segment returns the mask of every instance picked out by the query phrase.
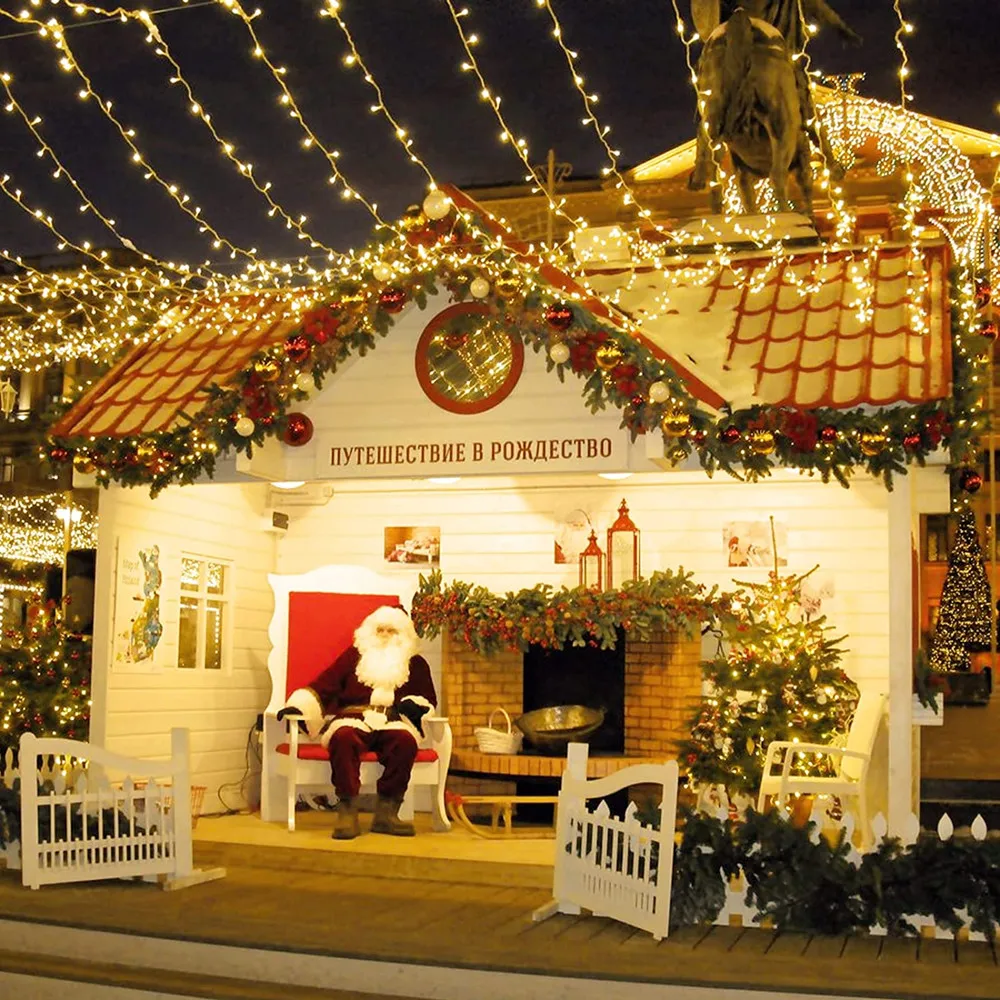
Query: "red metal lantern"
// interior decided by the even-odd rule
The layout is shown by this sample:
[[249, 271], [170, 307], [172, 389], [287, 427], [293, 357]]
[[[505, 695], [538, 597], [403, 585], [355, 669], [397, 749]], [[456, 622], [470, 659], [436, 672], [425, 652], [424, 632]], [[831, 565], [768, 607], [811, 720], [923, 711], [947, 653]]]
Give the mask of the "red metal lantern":
[[624, 499], [618, 508], [619, 516], [607, 531], [607, 581], [608, 589], [620, 588], [623, 584], [640, 578], [640, 532], [629, 516], [628, 508]]
[[579, 574], [580, 586], [600, 591], [602, 587], [603, 567], [604, 555], [597, 542], [596, 533], [592, 530], [590, 534], [587, 547], [581, 552], [579, 560]]

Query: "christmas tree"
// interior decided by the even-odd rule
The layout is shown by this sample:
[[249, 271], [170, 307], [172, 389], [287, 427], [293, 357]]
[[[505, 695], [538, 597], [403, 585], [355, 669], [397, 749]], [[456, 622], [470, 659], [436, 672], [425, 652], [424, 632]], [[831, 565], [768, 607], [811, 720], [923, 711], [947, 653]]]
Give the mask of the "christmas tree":
[[[724, 625], [719, 654], [702, 668], [710, 689], [692, 723], [690, 738], [681, 744], [679, 758], [694, 785], [723, 785], [731, 799], [734, 794], [755, 795], [760, 782], [767, 747], [774, 739], [829, 744], [837, 735], [847, 731], [859, 689], [840, 667], [840, 639], [831, 639], [823, 617], [810, 619], [802, 613], [800, 594], [804, 576], [780, 576], [775, 569], [765, 583], [740, 584], [749, 590], [733, 605], [734, 617]], [[823, 773], [829, 762], [797, 757], [794, 773]]]
[[991, 586], [985, 569], [974, 513], [966, 510], [959, 516], [955, 539], [949, 554], [947, 572], [942, 591], [939, 611], [932, 641], [931, 666], [936, 672], [968, 671], [970, 667], [969, 653], [991, 650], [992, 618]]
[[23, 630], [7, 630], [4, 634], [4, 645], [0, 650], [0, 753], [11, 747], [16, 748], [21, 734], [30, 731], [36, 735], [87, 739], [90, 711], [90, 677], [91, 659], [89, 639], [66, 633], [51, 605], [47, 610], [34, 605], [29, 611], [27, 622]]

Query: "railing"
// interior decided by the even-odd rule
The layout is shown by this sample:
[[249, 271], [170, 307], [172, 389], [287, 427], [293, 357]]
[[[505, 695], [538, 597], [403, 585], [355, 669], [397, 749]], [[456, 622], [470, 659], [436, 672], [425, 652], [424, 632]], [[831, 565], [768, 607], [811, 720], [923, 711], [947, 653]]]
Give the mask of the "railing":
[[[188, 884], [194, 879], [188, 729], [173, 729], [171, 736], [171, 759], [165, 762], [128, 758], [82, 742], [23, 734], [19, 750], [21, 871], [23, 884], [37, 890], [41, 885], [99, 879], [136, 877]], [[127, 775], [117, 788], [106, 776], [109, 770]], [[5, 773], [5, 784], [12, 786], [15, 773], [10, 767]], [[58, 766], [59, 758], [73, 766]]]
[[[598, 916], [609, 917], [651, 933], [657, 941], [668, 934], [678, 776], [677, 761], [630, 766], [602, 779], [586, 780], [588, 748], [585, 744], [570, 744], [558, 802], [553, 902], [537, 910], [532, 919], [541, 920], [558, 913], [578, 914], [584, 907]], [[603, 798], [638, 784], [657, 786], [661, 796], [659, 826], [645, 826], [637, 820], [635, 803], [629, 805], [622, 820], [612, 817], [604, 800], [592, 811], [587, 809], [587, 800]]]

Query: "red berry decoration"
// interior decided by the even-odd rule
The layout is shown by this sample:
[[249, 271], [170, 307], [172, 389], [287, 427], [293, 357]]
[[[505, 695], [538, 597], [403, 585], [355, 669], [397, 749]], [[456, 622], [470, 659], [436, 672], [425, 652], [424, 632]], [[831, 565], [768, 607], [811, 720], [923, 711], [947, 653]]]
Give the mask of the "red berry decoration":
[[553, 303], [546, 308], [544, 316], [547, 324], [555, 330], [562, 332], [567, 330], [573, 324], [573, 313], [571, 309], [563, 303]]
[[991, 285], [987, 280], [983, 279], [976, 282], [974, 295], [976, 307], [981, 308], [985, 307], [991, 301], [992, 295]]
[[307, 361], [311, 355], [312, 347], [307, 337], [303, 334], [295, 334], [286, 338], [284, 345], [284, 349], [286, 356], [293, 364], [300, 365]]
[[838, 429], [832, 425], [827, 425], [820, 429], [819, 434], [820, 441], [828, 444], [836, 442], [838, 435]]
[[51, 461], [58, 463], [67, 462], [71, 457], [71, 452], [67, 449], [61, 446], [55, 446], [49, 450], [49, 457]]
[[960, 480], [960, 486], [965, 492], [972, 493], [976, 493], [981, 487], [983, 483], [983, 479], [978, 471], [971, 469], [966, 469], [961, 473]]
[[719, 435], [720, 440], [725, 444], [729, 445], [734, 444], [740, 440], [741, 436], [741, 431], [736, 426], [728, 426], [721, 431]]
[[979, 335], [991, 341], [996, 341], [998, 334], [998, 327], [996, 322], [991, 319], [984, 319], [980, 324], [978, 331]]
[[314, 428], [311, 418], [301, 413], [288, 414], [286, 426], [282, 439], [286, 445], [296, 447], [307, 444], [313, 436]]
[[707, 438], [707, 433], [703, 430], [699, 430], [694, 433], [692, 437], [694, 442], [698, 445], [703, 445]]
[[921, 434], [914, 432], [904, 435], [902, 442], [905, 449], [912, 451], [914, 451], [920, 447], [921, 443]]
[[407, 294], [403, 289], [396, 287], [390, 287], [383, 290], [379, 296], [379, 304], [382, 309], [392, 314], [399, 313], [405, 306], [407, 299]]

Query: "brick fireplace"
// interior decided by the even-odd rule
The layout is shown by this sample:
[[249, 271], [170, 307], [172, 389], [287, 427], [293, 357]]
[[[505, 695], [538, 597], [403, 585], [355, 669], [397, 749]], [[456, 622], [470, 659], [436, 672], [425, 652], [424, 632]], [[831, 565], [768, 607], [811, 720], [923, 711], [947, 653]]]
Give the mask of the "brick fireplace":
[[[701, 692], [700, 639], [689, 639], [684, 635], [660, 633], [643, 642], [625, 637], [624, 676], [625, 690], [624, 755], [591, 757], [590, 776], [598, 777], [640, 760], [673, 758], [677, 740], [688, 735], [687, 723]], [[488, 658], [447, 634], [443, 637], [442, 662], [442, 709], [451, 721], [455, 744], [451, 770], [482, 775], [496, 775], [499, 780], [521, 777], [557, 777], [562, 773], [563, 758], [523, 753], [516, 756], [481, 754], [476, 747], [474, 728], [486, 725], [490, 713], [498, 706], [505, 708], [513, 720], [522, 712], [523, 657], [520, 652], [500, 652]]]

